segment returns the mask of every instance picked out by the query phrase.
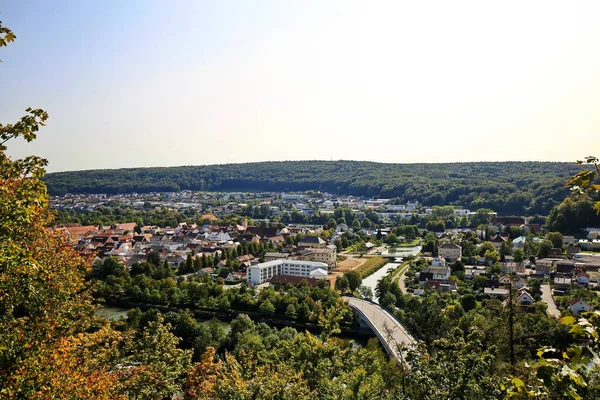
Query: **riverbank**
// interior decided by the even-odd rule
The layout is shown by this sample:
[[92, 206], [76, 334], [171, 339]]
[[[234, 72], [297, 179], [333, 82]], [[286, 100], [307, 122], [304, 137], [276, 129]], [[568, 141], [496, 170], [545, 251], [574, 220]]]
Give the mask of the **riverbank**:
[[421, 238], [417, 238], [410, 242], [408, 242], [395, 244], [391, 247], [405, 247], [403, 248], [410, 247], [415, 247], [420, 245], [422, 241], [422, 239]]
[[[98, 303], [101, 307], [118, 309], [123, 310], [119, 313], [126, 313], [126, 310], [137, 308], [143, 311], [151, 309], [155, 309], [163, 313], [180, 311], [184, 309], [189, 309], [196, 320], [209, 320], [216, 319], [225, 322], [230, 322], [241, 314], [245, 314], [257, 323], [263, 322], [270, 326], [280, 329], [287, 327], [291, 327], [299, 331], [308, 331], [315, 334], [320, 334], [322, 330], [322, 326], [318, 324], [297, 322], [290, 319], [284, 316], [272, 316], [268, 317], [261, 313], [250, 311], [208, 309], [192, 309], [185, 307], [173, 307], [169, 306], [134, 302], [124, 299], [120, 300], [114, 300]], [[352, 325], [340, 325], [341, 336], [348, 337], [374, 337], [375, 335], [371, 330], [362, 328], [354, 321]], [[108, 319], [110, 315], [117, 315], [108, 311], [96, 313], [98, 315]]]
[[392, 282], [398, 281], [404, 274], [408, 269], [410, 265], [410, 261], [403, 261], [398, 268], [395, 269], [391, 274]]
[[393, 271], [392, 276], [392, 282], [398, 282], [398, 284], [403, 294], [407, 293], [405, 282], [405, 274], [408, 270], [410, 267], [410, 261], [404, 261], [397, 269]]
[[375, 256], [377, 257], [372, 257], [368, 258], [366, 262], [365, 262], [357, 268], [355, 270], [360, 276], [363, 279], [374, 273], [386, 264], [388, 261], [387, 259], [379, 256]]
[[[369, 287], [374, 295], [378, 281], [391, 273], [395, 276], [398, 274], [403, 274], [407, 269], [409, 264], [407, 260], [401, 263], [391, 262], [385, 264], [380, 268], [362, 281], [362, 285]], [[387, 250], [389, 252], [384, 256], [389, 257], [394, 257], [394, 259], [403, 258], [409, 256], [413, 256], [419, 253], [422, 247], [412, 247], [410, 248], [391, 248]], [[373, 301], [378, 302], [377, 296], [373, 296]], [[405, 271], [401, 272], [403, 268]]]

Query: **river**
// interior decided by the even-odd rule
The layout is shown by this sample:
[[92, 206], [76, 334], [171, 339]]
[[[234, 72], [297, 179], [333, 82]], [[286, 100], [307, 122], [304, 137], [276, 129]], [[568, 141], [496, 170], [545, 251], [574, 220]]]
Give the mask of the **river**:
[[[122, 317], [127, 320], [127, 309], [123, 308], [107, 306], [100, 306], [96, 313], [96, 315], [100, 316], [113, 321], [118, 321]], [[218, 324], [224, 328], [225, 332], [229, 332], [230, 328], [230, 323], [222, 321], [217, 319]], [[210, 320], [197, 319], [196, 321], [200, 324], [204, 325], [209, 324]]]
[[[363, 285], [370, 287], [373, 293], [373, 301], [378, 303], [378, 299], [375, 294], [375, 290], [378, 281], [398, 267], [402, 263], [396, 262], [390, 262], [385, 265], [374, 273], [363, 279], [362, 284]], [[392, 247], [382, 252], [382, 256], [393, 256], [398, 258], [402, 258], [411, 255], [417, 255], [421, 250], [421, 246], [417, 246], [415, 247]]]
[[[118, 321], [122, 316], [125, 320], [127, 317], [127, 309], [123, 308], [108, 306], [100, 306], [96, 313], [96, 315], [100, 316], [112, 321]], [[339, 337], [352, 342], [352, 347], [367, 347], [369, 337], [363, 335], [359, 336], [343, 333]], [[225, 332], [228, 334], [231, 328], [231, 323], [215, 319], [220, 326], [222, 326]], [[195, 319], [200, 325], [208, 325], [212, 320]]]

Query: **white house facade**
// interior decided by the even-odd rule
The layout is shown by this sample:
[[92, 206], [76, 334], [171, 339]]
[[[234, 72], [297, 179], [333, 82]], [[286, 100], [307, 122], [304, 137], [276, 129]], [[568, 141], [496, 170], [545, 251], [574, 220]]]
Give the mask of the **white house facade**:
[[591, 306], [585, 302], [581, 300], [576, 300], [571, 303], [570, 308], [572, 312], [576, 315], [578, 315], [582, 312], [590, 311], [591, 307]]
[[461, 258], [462, 253], [462, 249], [459, 245], [451, 243], [445, 243], [439, 247], [438, 252], [439, 255], [449, 261], [455, 261]]

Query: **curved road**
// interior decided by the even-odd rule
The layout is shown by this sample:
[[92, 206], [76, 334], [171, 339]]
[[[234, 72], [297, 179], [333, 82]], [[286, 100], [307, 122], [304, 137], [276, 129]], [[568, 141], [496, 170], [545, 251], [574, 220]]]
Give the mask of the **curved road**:
[[350, 306], [361, 314], [387, 350], [398, 362], [402, 361], [403, 357], [399, 348], [415, 345], [417, 341], [410, 335], [397, 319], [392, 316], [387, 310], [377, 304], [353, 297], [346, 297], [345, 295], [344, 299]]

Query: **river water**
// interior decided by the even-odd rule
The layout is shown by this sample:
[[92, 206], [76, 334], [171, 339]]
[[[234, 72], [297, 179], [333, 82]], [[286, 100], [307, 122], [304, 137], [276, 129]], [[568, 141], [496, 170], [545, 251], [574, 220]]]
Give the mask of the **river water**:
[[[362, 284], [363, 285], [370, 287], [373, 293], [373, 301], [378, 303], [378, 299], [375, 294], [375, 288], [379, 280], [390, 273], [402, 263], [396, 262], [390, 262], [385, 265], [374, 273], [363, 279]], [[411, 255], [417, 255], [421, 250], [421, 246], [415, 247], [393, 247], [382, 252], [382, 256], [393, 256], [398, 258], [402, 258]]]
[[[96, 315], [100, 316], [112, 321], [118, 321], [122, 317], [127, 320], [127, 309], [123, 308], [107, 306], [100, 306], [96, 313]], [[352, 347], [366, 347], [368, 343], [368, 336], [356, 336], [348, 334], [343, 334], [339, 337], [352, 342]], [[216, 319], [217, 323], [224, 329], [225, 333], [229, 333], [231, 329], [231, 323]], [[213, 320], [208, 320], [196, 319], [197, 322], [202, 325], [207, 325]], [[303, 330], [299, 329], [297, 330], [300, 332]]]
[[[107, 306], [100, 306], [100, 308], [96, 311], [96, 315], [100, 316], [113, 321], [118, 321], [122, 317], [127, 320], [127, 309], [123, 308]], [[230, 328], [230, 323], [222, 321], [217, 319], [216, 322], [224, 328], [225, 332], [229, 332]], [[201, 325], [205, 325], [209, 324], [211, 320], [206, 320], [199, 319], [195, 320]]]

